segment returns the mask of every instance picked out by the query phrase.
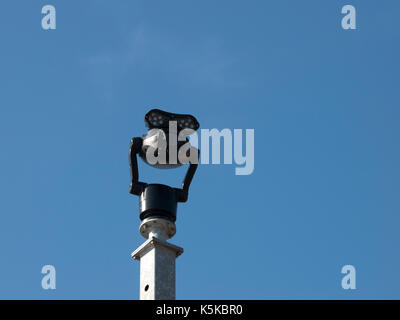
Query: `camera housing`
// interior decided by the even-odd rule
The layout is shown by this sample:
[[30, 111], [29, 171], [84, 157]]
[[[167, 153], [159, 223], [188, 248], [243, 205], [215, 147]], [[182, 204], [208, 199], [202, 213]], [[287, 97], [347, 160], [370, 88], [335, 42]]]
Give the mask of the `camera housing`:
[[[188, 198], [189, 188], [198, 166], [199, 150], [191, 146], [187, 136], [182, 141], [178, 141], [179, 134], [182, 130], [189, 129], [193, 132], [199, 128], [199, 123], [193, 116], [170, 113], [157, 109], [153, 109], [146, 114], [145, 119], [146, 126], [149, 130], [146, 134], [141, 137], [136, 137], [131, 139], [129, 155], [131, 171], [131, 176], [130, 193], [139, 196], [140, 200], [140, 218], [142, 221], [141, 231], [142, 235], [146, 235], [146, 228], [149, 222], [159, 221], [164, 221], [169, 227], [167, 228], [170, 235], [174, 235], [174, 223], [176, 219], [177, 202], [186, 202]], [[188, 163], [189, 166], [183, 181], [181, 188], [174, 188], [166, 185], [158, 184], [149, 184], [139, 181], [139, 173], [137, 159], [138, 154], [143, 160], [143, 161], [152, 166], [161, 169], [175, 168]], [[149, 163], [147, 152], [151, 147], [153, 153], [161, 152], [165, 152], [165, 163]], [[180, 163], [178, 155], [182, 146], [186, 156], [186, 163]], [[196, 161], [192, 161], [191, 156], [191, 152], [195, 152], [196, 157]], [[170, 121], [176, 121], [177, 125], [171, 126]], [[175, 161], [171, 164], [171, 157]]]
[[[194, 132], [199, 128], [199, 124], [196, 118], [190, 115], [170, 113], [159, 109], [151, 109], [145, 116], [145, 122], [146, 126], [149, 130], [146, 134], [142, 136], [142, 148], [139, 154], [143, 161], [152, 166], [161, 169], [168, 169], [180, 167], [185, 164], [179, 161], [178, 152], [183, 145], [190, 143], [187, 137], [182, 141], [178, 141], [178, 136], [182, 130], [188, 129]], [[148, 152], [157, 157], [161, 154], [165, 157], [162, 162], [159, 161], [155, 163], [150, 162], [148, 158]], [[186, 156], [190, 158], [191, 146], [186, 152]], [[175, 122], [177, 123], [172, 126], [171, 122]]]

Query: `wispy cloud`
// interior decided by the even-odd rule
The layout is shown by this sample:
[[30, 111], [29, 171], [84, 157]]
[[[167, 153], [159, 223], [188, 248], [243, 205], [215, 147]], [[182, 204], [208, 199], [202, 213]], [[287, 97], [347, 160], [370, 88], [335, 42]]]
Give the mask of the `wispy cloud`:
[[85, 60], [93, 72], [95, 82], [107, 87], [106, 92], [112, 90], [112, 79], [126, 72], [141, 74], [140, 72], [162, 73], [166, 72], [171, 80], [199, 86], [210, 86], [223, 87], [240, 86], [241, 82], [229, 75], [230, 69], [239, 61], [223, 48], [223, 41], [214, 36], [206, 37], [199, 39], [183, 39], [176, 35], [150, 29], [143, 26], [138, 26], [129, 34], [119, 48], [97, 52]]

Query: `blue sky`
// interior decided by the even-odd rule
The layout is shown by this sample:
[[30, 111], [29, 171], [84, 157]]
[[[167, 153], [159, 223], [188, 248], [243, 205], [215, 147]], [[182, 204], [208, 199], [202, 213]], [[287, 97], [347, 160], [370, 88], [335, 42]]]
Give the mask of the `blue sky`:
[[[195, 115], [203, 128], [255, 129], [255, 170], [251, 176], [235, 176], [235, 165], [201, 165], [192, 185], [189, 202], [178, 206], [177, 235], [170, 241], [185, 248], [185, 253], [177, 261], [177, 299], [193, 299], [400, 298], [399, 215], [400, 204], [399, 99], [400, 3], [396, 1], [293, 1], [196, 1], [6, 0], [1, 2], [0, 34], [1, 38], [0, 63], [0, 250], [0, 298], [31, 299], [137, 299], [139, 295], [139, 263], [130, 259], [130, 253], [144, 241], [139, 232], [138, 199], [128, 193], [129, 182], [128, 149], [130, 138], [145, 133], [143, 115], [153, 107]], [[179, 185], [185, 169], [166, 171], [153, 169], [141, 163], [141, 175], [145, 181]], [[48, 3], [57, 9], [57, 30], [44, 31], [41, 27], [41, 7]], [[41, 286], [41, 267], [47, 264], [55, 265], [57, 273], [57, 289], [45, 291]], [[357, 290], [342, 290], [340, 269], [349, 263], [357, 269]], [[348, 3], [357, 9], [357, 30], [341, 29], [341, 7]]]

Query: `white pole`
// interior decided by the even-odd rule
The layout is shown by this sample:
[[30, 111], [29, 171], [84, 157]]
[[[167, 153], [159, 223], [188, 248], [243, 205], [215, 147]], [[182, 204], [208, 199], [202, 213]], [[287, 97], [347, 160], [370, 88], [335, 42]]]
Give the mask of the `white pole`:
[[176, 282], [176, 276], [175, 261], [177, 257], [183, 253], [183, 248], [173, 245], [166, 241], [174, 235], [176, 231], [174, 223], [168, 220], [160, 218], [150, 218], [144, 220], [140, 227], [140, 232], [147, 240], [131, 254], [132, 258], [140, 261], [140, 300], [175, 300]]

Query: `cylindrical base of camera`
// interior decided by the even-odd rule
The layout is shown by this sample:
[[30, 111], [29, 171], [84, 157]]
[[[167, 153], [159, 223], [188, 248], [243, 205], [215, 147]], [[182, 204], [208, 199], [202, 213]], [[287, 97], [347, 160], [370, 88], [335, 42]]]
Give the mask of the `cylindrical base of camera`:
[[172, 222], [176, 222], [177, 200], [177, 194], [175, 189], [166, 185], [158, 184], [148, 184], [143, 191], [140, 196], [140, 218], [142, 221], [146, 219], [153, 218], [160, 218], [168, 220]]

